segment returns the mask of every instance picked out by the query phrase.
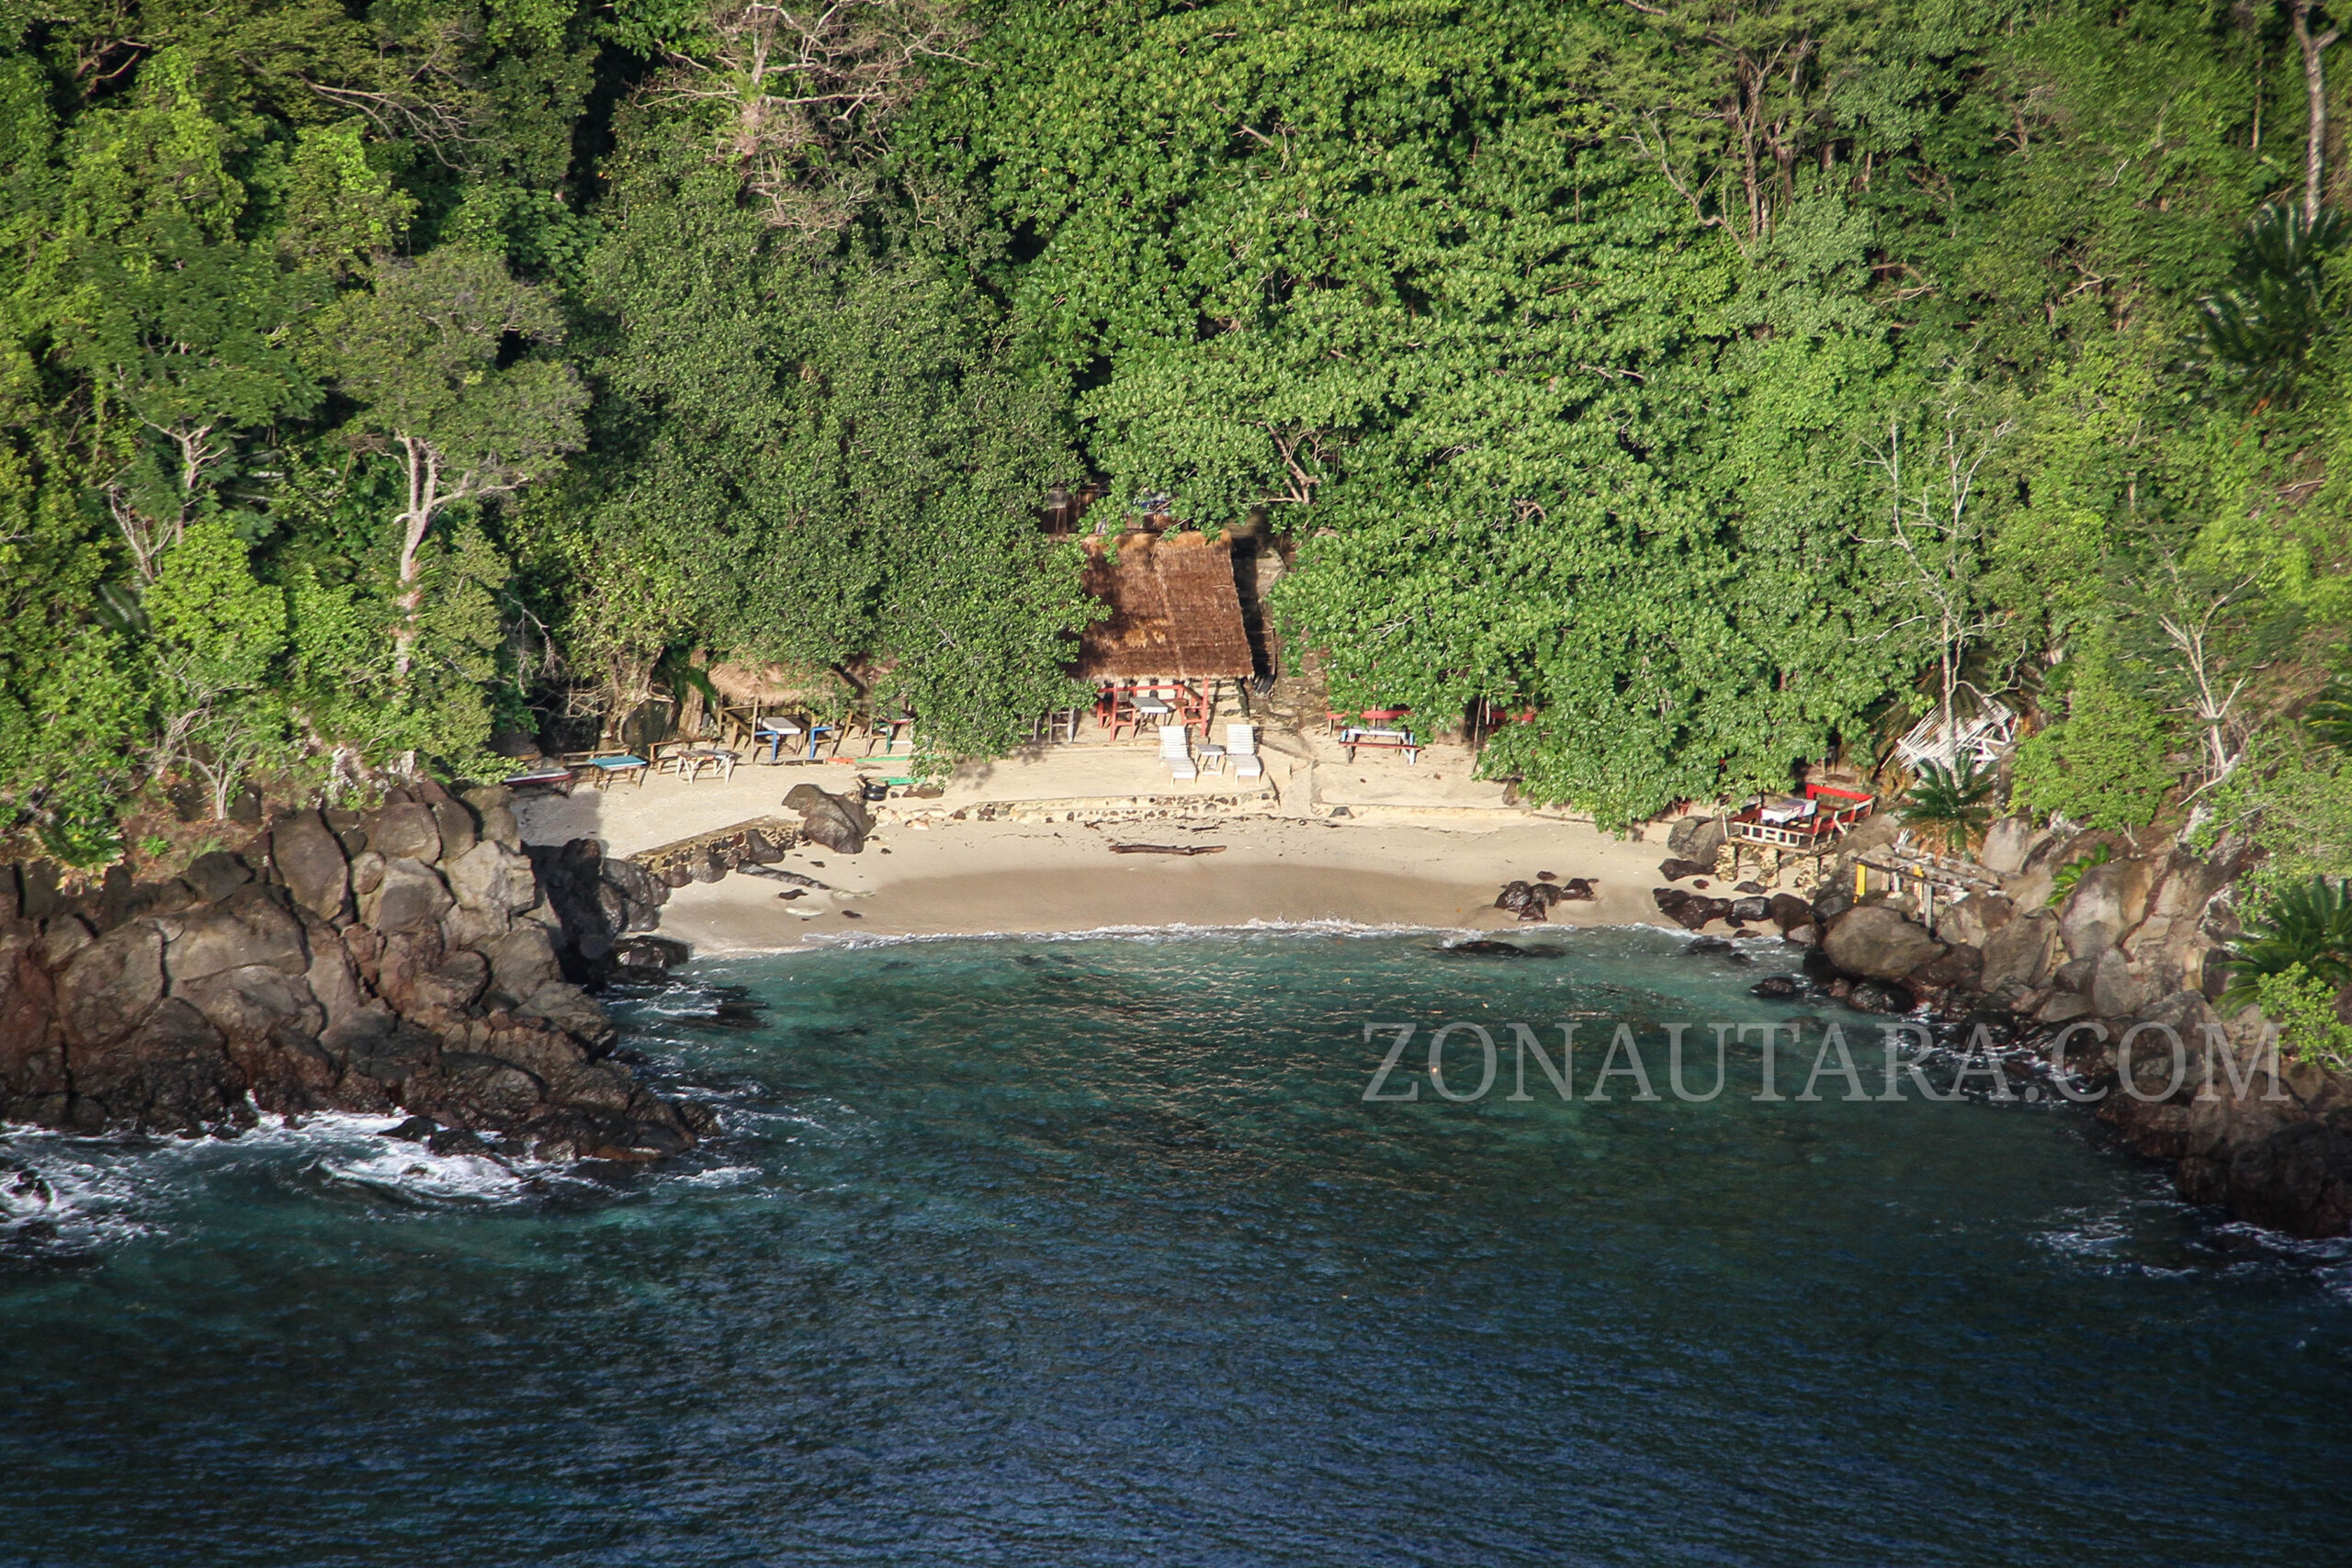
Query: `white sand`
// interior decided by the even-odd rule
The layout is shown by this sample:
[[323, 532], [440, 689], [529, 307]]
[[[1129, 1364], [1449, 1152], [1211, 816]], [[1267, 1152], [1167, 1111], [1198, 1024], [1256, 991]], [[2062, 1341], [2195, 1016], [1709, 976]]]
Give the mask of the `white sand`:
[[[887, 821], [854, 858], [807, 845], [777, 866], [825, 882], [831, 890], [782, 898], [785, 884], [744, 873], [676, 890], [663, 913], [662, 931], [711, 955], [775, 952], [843, 935], [894, 936], [1323, 921], [1423, 928], [1520, 929], [1519, 920], [1491, 906], [1502, 883], [1544, 872], [1595, 880], [1598, 899], [1553, 908], [1555, 924], [1653, 922], [1662, 835], [1628, 842], [1583, 823], [1504, 807], [1499, 786], [1468, 780], [1470, 758], [1458, 748], [1431, 748], [1409, 769], [1398, 756], [1366, 753], [1349, 765], [1323, 736], [1268, 738], [1268, 795], [1238, 811], [1215, 804], [1250, 786], [1212, 773], [1194, 784], [1172, 784], [1148, 746], [1057, 748], [960, 770], [937, 803], [891, 802], [939, 814], [985, 804], [1200, 798], [1159, 821], [938, 820], [929, 828]], [[839, 791], [860, 771], [879, 776], [886, 763], [740, 766], [729, 782], [664, 779], [523, 804], [524, 832], [534, 842], [594, 836], [618, 855], [783, 812], [784, 791], [803, 780]], [[1116, 842], [1222, 845], [1222, 852], [1185, 857], [1112, 852]]]

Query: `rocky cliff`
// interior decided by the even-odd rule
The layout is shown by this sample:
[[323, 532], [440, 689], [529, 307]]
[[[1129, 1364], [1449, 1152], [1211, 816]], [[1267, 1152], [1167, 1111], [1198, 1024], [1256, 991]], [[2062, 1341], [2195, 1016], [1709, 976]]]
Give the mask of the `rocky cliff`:
[[460, 799], [430, 782], [394, 791], [372, 812], [302, 811], [278, 818], [242, 854], [207, 853], [170, 882], [137, 886], [118, 869], [100, 887], [68, 897], [46, 865], [0, 867], [0, 1118], [76, 1131], [227, 1132], [272, 1115], [336, 1111], [410, 1115], [410, 1131], [445, 1148], [493, 1147], [544, 1158], [650, 1159], [688, 1148], [709, 1125], [702, 1109], [653, 1095], [613, 1053], [614, 1029], [589, 988], [629, 967], [656, 969], [684, 955], [677, 944], [645, 936], [669, 890], [633, 863], [605, 861], [593, 840], [525, 852], [505, 791], [476, 790]]
[[1931, 935], [1906, 899], [1854, 904], [1842, 863], [1814, 907], [1823, 977], [1832, 989], [1875, 1011], [1925, 1006], [1949, 1021], [1976, 1023], [1997, 1012], [2015, 1022], [1994, 1032], [2023, 1056], [2063, 1061], [2075, 1092], [2137, 1152], [2172, 1163], [2181, 1193], [2267, 1226], [2310, 1237], [2352, 1233], [2352, 1082], [2279, 1052], [2275, 1029], [2252, 1008], [2225, 1019], [2213, 1007], [2225, 977], [2210, 959], [2236, 927], [2223, 891], [2254, 862], [2252, 846], [2227, 837], [2202, 857], [2176, 843], [2145, 854], [2120, 834], [2056, 836], [2012, 819], [1996, 825], [1976, 859], [1993, 881], [1941, 911]]

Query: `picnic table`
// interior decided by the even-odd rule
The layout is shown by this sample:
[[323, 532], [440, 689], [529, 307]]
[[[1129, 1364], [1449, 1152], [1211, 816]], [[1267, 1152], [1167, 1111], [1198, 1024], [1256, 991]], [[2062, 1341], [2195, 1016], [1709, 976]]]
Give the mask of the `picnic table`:
[[798, 747], [798, 738], [805, 734], [808, 738], [805, 760], [814, 761], [820, 740], [838, 732], [835, 725], [809, 721], [804, 725], [786, 719], [760, 720], [753, 728], [754, 748], [762, 741], [767, 742], [770, 749], [768, 762], [772, 765], [779, 761], [783, 746], [789, 740]]
[[1351, 728], [1393, 726], [1397, 720], [1408, 717], [1411, 712], [1409, 707], [1373, 708], [1344, 712], [1327, 709], [1327, 728], [1335, 732]]
[[706, 771], [718, 771], [723, 781], [729, 777], [739, 759], [737, 753], [730, 749], [706, 743], [682, 743], [664, 748], [658, 756], [657, 771], [675, 772], [684, 782], [693, 783]]
[[1406, 729], [1360, 727], [1347, 727], [1340, 731], [1340, 741], [1346, 750], [1348, 761], [1354, 762], [1356, 750], [1360, 747], [1401, 750], [1409, 766], [1418, 761], [1419, 743], [1411, 732]]

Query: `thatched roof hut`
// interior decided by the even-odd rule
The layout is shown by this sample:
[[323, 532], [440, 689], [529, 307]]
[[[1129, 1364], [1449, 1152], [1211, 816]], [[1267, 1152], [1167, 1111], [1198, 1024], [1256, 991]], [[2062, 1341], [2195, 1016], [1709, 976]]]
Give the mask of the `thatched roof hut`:
[[1073, 674], [1087, 680], [1168, 677], [1184, 679], [1248, 678], [1255, 667], [1227, 540], [1195, 533], [1137, 533], [1123, 535], [1114, 541], [1091, 537], [1080, 540], [1087, 557], [1082, 580], [1085, 590], [1109, 605], [1109, 616], [1084, 628]]

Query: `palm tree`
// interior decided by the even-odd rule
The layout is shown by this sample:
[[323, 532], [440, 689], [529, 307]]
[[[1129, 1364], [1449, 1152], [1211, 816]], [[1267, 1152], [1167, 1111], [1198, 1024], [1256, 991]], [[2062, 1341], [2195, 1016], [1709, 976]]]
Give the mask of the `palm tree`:
[[2307, 730], [2317, 741], [2352, 753], [2352, 679], [2339, 677], [2320, 692], [2306, 709], [2303, 721]]
[[2266, 403], [2292, 393], [2314, 343], [2327, 326], [2322, 296], [2322, 262], [2344, 243], [2350, 229], [2340, 213], [2325, 209], [2309, 214], [2287, 203], [2261, 208], [2250, 224], [2227, 282], [2201, 305], [2210, 359], [2256, 401]]
[[2229, 970], [2232, 981], [2220, 1000], [2223, 1010], [2233, 1010], [2259, 1001], [2257, 981], [2298, 967], [2333, 988], [2352, 985], [2352, 882], [2343, 877], [2316, 876], [2278, 891], [2260, 915], [2247, 920], [2240, 936], [2222, 951], [2221, 961]]
[[1991, 770], [1980, 770], [1973, 760], [1962, 759], [1948, 766], [1931, 761], [1925, 763], [1900, 812], [1901, 819], [1947, 852], [1967, 853], [1980, 839], [1991, 812], [1995, 777]]

